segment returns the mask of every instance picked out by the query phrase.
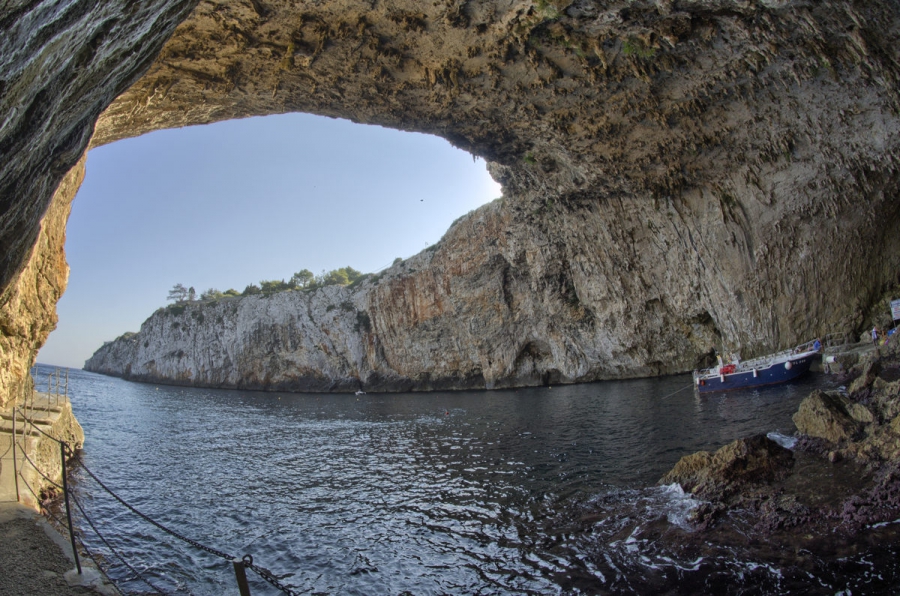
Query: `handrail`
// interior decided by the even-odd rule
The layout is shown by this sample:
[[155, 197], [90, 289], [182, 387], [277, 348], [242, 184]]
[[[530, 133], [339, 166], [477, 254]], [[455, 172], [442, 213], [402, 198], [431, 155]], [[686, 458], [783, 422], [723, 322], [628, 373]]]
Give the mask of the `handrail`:
[[[22, 414], [23, 422], [31, 425], [32, 430], [36, 430], [59, 445], [62, 482], [61, 486], [46, 475], [28, 455], [24, 440], [26, 430], [23, 426], [23, 437], [22, 454], [37, 473], [53, 486], [62, 489], [65, 502], [69, 533], [73, 555], [78, 574], [82, 575], [82, 569], [76, 543], [74, 526], [71, 517], [71, 508], [69, 504], [69, 493], [67, 481], [66, 458], [68, 452], [72, 452], [67, 443], [45, 432], [37, 426], [33, 420], [28, 418], [27, 411], [23, 409]], [[39, 504], [40, 499], [23, 476], [23, 481], [35, 497]], [[13, 413], [14, 430], [19, 409], [14, 406]], [[16, 470], [17, 500], [18, 498], [18, 478], [22, 470]], [[17, 439], [14, 433], [12, 440], [15, 446]], [[33, 411], [33, 398], [32, 400], [32, 413]]]

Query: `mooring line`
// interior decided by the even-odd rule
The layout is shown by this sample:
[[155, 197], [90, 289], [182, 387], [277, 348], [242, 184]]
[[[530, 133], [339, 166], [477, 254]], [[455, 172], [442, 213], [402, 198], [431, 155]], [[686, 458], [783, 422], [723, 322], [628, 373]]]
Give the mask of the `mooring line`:
[[660, 402], [671, 397], [680, 392], [685, 390], [686, 389], [693, 387], [693, 383], [690, 384], [662, 398], [661, 398]]

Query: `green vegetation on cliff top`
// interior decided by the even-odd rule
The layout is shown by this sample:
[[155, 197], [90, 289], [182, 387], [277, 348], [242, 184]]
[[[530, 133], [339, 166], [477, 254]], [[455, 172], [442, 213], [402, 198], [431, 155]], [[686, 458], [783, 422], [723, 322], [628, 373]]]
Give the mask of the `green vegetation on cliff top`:
[[[331, 285], [354, 286], [371, 277], [371, 274], [364, 274], [348, 266], [315, 275], [307, 269], [303, 269], [293, 274], [289, 280], [261, 280], [258, 285], [253, 283], [247, 285], [242, 293], [232, 288], [222, 292], [215, 288], [210, 288], [199, 295], [199, 300], [205, 302], [218, 300], [223, 298], [256, 295], [271, 295], [279, 292], [299, 290], [308, 291]], [[168, 308], [183, 308], [182, 304], [186, 302], [193, 302], [197, 299], [194, 287], [186, 288], [182, 283], [176, 283], [169, 292], [167, 299], [175, 303]]]

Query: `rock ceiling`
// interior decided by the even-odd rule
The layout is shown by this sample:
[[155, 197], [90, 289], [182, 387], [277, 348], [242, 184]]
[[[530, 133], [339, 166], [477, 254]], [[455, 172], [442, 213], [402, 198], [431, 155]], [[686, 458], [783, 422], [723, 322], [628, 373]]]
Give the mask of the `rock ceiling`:
[[[263, 1], [156, 2], [7, 2], [0, 9], [0, 155], [0, 285], [3, 289], [0, 344], [10, 366], [0, 385], [15, 387], [53, 323], [55, 302], [65, 285], [60, 242], [35, 251], [38, 235], [59, 237], [67, 211], [46, 219], [54, 189], [80, 158], [92, 134], [95, 145], [157, 129], [254, 115], [301, 111], [435, 134], [490, 161], [492, 174], [504, 184], [506, 206], [494, 238], [476, 239], [497, 254], [484, 275], [507, 278], [512, 304], [530, 304], [553, 320], [526, 332], [512, 314], [501, 324], [523, 351], [539, 328], [580, 338], [572, 349], [639, 373], [668, 370], [673, 356], [683, 367], [706, 351], [714, 336], [750, 350], [771, 348], [832, 329], [857, 330], [885, 287], [896, 282], [900, 245], [889, 224], [897, 221], [898, 3], [893, 1], [812, 3], [788, 0], [574, 1], [561, 0], [319, 1]], [[574, 296], [589, 320], [563, 312]], [[58, 205], [68, 205], [75, 182], [56, 193]]]

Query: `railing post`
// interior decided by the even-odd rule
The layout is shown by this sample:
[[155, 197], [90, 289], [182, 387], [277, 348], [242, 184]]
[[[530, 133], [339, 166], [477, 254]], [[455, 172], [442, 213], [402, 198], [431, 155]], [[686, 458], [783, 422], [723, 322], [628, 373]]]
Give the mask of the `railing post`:
[[241, 596], [251, 596], [246, 574], [246, 570], [244, 560], [235, 557], [232, 561], [239, 590]]
[[63, 488], [66, 506], [66, 511], [69, 530], [72, 549], [78, 573], [79, 575], [83, 574], [79, 559], [72, 520], [69, 494], [67, 485], [66, 462], [66, 444], [60, 440], [60, 448]]
[[13, 431], [12, 438], [13, 442], [12, 447], [14, 479], [17, 499], [17, 503], [20, 502], [17, 462], [17, 421], [18, 409], [14, 405], [13, 412]]

